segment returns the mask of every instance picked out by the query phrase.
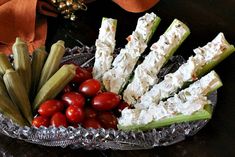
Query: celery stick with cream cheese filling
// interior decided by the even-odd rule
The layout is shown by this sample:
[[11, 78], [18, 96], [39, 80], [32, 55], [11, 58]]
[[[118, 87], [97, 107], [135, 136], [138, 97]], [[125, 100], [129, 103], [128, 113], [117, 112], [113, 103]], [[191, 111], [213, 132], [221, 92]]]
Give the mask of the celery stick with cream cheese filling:
[[194, 56], [190, 57], [187, 61], [187, 62], [180, 66], [178, 70], [176, 72], [168, 74], [164, 77], [164, 80], [159, 83], [154, 85], [151, 89], [142, 96], [141, 97], [139, 102], [133, 105], [137, 108], [148, 108], [150, 104], [154, 103], [158, 103], [159, 101], [169, 97], [175, 93], [187, 83], [190, 82], [195, 81], [198, 77], [202, 75], [211, 69], [217, 64], [228, 56], [232, 53], [234, 52], [234, 46], [229, 44], [226, 40], [223, 34], [224, 33], [219, 33], [214, 40], [213, 40], [206, 45], [202, 47], [199, 47], [193, 51], [197, 54]]
[[115, 37], [116, 31], [117, 21], [116, 19], [108, 18], [103, 18], [102, 20], [101, 27], [100, 27], [98, 39], [97, 39], [95, 44], [96, 46], [95, 58], [95, 62], [93, 67], [93, 71], [92, 73], [94, 78], [101, 80], [103, 74], [111, 68], [111, 66], [113, 59], [113, 54], [115, 46], [116, 40], [115, 42]]
[[114, 60], [112, 64], [113, 68], [104, 73], [103, 78], [102, 77], [103, 84], [106, 90], [109, 91], [116, 93], [120, 93], [128, 81], [138, 60], [141, 55], [145, 50], [147, 46], [147, 43], [150, 39], [158, 25], [160, 21], [160, 18], [153, 13], [149, 14], [150, 13], [146, 13], [146, 14], [138, 19], [137, 25], [135, 30], [130, 37], [128, 42], [127, 44], [120, 52]]
[[151, 103], [148, 109], [141, 109], [137, 108], [135, 109], [131, 109], [125, 108], [122, 112], [122, 114], [118, 121], [119, 123], [118, 127], [122, 130], [146, 130], [160, 127], [176, 123], [199, 120], [203, 119], [207, 119], [211, 118], [211, 104], [210, 100], [206, 97], [212, 92], [216, 90], [223, 85], [219, 77], [213, 70], [211, 72], [192, 84], [187, 88], [174, 95], [174, 96], [169, 98], [165, 101], [161, 101], [157, 104], [158, 103]]
[[143, 94], [148, 91], [151, 86], [157, 83], [158, 80], [157, 75], [162, 67], [169, 59], [188, 36], [190, 32], [189, 28], [183, 23], [179, 20], [175, 19], [163, 35], [161, 35], [158, 41], [154, 43], [151, 47], [151, 51], [145, 58], [143, 62], [139, 65], [137, 67], [134, 72], [134, 76], [132, 80], [128, 85], [123, 94], [123, 98], [128, 104], [132, 104], [136, 103]]

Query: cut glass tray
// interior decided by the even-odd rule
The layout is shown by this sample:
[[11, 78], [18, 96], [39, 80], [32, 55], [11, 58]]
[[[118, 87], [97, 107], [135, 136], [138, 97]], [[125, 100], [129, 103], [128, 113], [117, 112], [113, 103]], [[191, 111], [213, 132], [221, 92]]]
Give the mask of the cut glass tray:
[[[145, 149], [149, 149], [158, 146], [167, 146], [179, 142], [183, 140], [188, 136], [192, 136], [195, 134], [207, 124], [209, 120], [203, 120], [191, 122], [186, 122], [172, 125], [144, 132], [127, 132], [111, 129], [85, 129], [81, 127], [75, 128], [71, 126], [67, 127], [68, 128], [60, 127], [58, 128], [50, 126], [49, 128], [43, 127], [38, 128], [25, 126], [26, 127], [20, 127], [14, 123], [9, 119], [0, 114], [0, 132], [10, 137], [26, 141], [27, 142], [47, 146], [59, 146], [64, 148], [68, 146], [74, 149], [82, 148], [87, 149], [115, 149], [124, 150]], [[66, 55], [63, 59], [62, 63], [70, 63], [72, 62], [80, 65], [83, 67], [91, 67], [94, 62], [94, 56], [95, 48], [93, 45], [92, 47], [84, 46], [81, 42], [81, 45], [73, 48], [74, 49], [67, 49]], [[185, 61], [182, 56], [175, 56], [170, 59], [168, 64], [164, 67], [162, 69], [159, 75], [160, 79], [161, 78], [168, 73], [174, 71]], [[212, 101], [213, 109], [214, 109], [217, 99], [217, 92], [213, 92], [208, 98]], [[116, 53], [120, 50], [117, 48]]]

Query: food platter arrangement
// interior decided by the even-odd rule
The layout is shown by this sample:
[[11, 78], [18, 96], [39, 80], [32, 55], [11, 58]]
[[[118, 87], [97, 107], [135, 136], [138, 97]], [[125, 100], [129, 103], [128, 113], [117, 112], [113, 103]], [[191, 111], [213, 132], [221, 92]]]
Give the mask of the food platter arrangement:
[[70, 49], [64, 47], [64, 42], [60, 40], [51, 46], [50, 53], [46, 52], [44, 47], [37, 48], [34, 53], [30, 56], [25, 42], [18, 37], [12, 48], [12, 56], [0, 55], [0, 113], [0, 132], [8, 136], [32, 143], [48, 146], [55, 146], [91, 149], [119, 149], [123, 150], [142, 149], [148, 149], [158, 146], [166, 146], [183, 140], [188, 136], [192, 136], [205, 126], [211, 117], [217, 100], [217, 89], [221, 87], [222, 83], [217, 73], [211, 69], [235, 51], [234, 46], [228, 43], [223, 33], [219, 33], [214, 39], [206, 44], [193, 50], [195, 54], [186, 60], [182, 57], [173, 55], [190, 34], [190, 29], [180, 20], [174, 19], [171, 24], [161, 36], [150, 47], [150, 52], [145, 51], [161, 20], [155, 13], [147, 13], [138, 19], [136, 28], [127, 39], [127, 43], [124, 48], [115, 49], [115, 40], [117, 20], [110, 18], [103, 18], [97, 39], [94, 47], [81, 46]]

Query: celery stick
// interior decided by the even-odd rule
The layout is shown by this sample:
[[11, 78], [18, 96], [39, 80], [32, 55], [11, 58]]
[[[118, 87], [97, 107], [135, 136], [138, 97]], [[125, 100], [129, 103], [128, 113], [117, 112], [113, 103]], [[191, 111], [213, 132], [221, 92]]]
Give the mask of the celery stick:
[[160, 21], [160, 18], [158, 17], [153, 13], [149, 14], [148, 13], [138, 19], [137, 25], [135, 30], [129, 38], [129, 41], [125, 47], [120, 52], [114, 60], [112, 64], [113, 68], [104, 73], [103, 78], [102, 77], [103, 84], [106, 90], [109, 91], [116, 93], [120, 93], [128, 81], [140, 56], [145, 50], [147, 46], [147, 43], [150, 39], [153, 33], [158, 25]]
[[142, 63], [138, 65], [134, 72], [134, 76], [132, 80], [124, 91], [123, 94], [123, 98], [128, 104], [132, 104], [136, 103], [143, 94], [148, 91], [150, 87], [156, 83], [158, 79], [157, 75], [164, 64], [166, 64], [169, 59], [188, 36], [190, 32], [189, 28], [183, 23], [179, 20], [175, 19], [163, 35], [161, 35], [158, 41], [154, 43], [151, 47], [151, 52], [147, 55]]
[[233, 45], [231, 45], [226, 41], [225, 41], [227, 46], [228, 45], [229, 45], [227, 49], [217, 58], [214, 59], [210, 61], [200, 68], [198, 70], [196, 73], [198, 73], [195, 75], [199, 76], [202, 76], [203, 75], [212, 69], [221, 62], [229, 56], [234, 52], [235, 52], [235, 49]]
[[124, 109], [121, 116], [118, 121], [119, 123], [118, 128], [122, 130], [146, 130], [160, 127], [170, 125], [170, 124], [184, 122], [211, 118], [211, 103], [206, 96], [217, 89], [223, 85], [218, 75], [213, 71], [208, 74], [192, 84], [187, 88], [174, 95], [174, 96], [169, 98], [165, 101], [162, 101], [158, 104], [151, 104], [148, 109], [142, 109], [138, 108], [134, 109]]
[[191, 115], [177, 115], [173, 117], [168, 118], [156, 121], [153, 121], [145, 125], [144, 124], [140, 125], [134, 125], [126, 126], [118, 125], [118, 129], [120, 130], [127, 131], [143, 131], [150, 130], [156, 128], [158, 128], [170, 125], [176, 123], [188, 122], [193, 121], [201, 120], [206, 119], [210, 119], [212, 115], [212, 106], [209, 104], [208, 104], [204, 106], [204, 109], [196, 112]]
[[[234, 46], [229, 44], [222, 33], [219, 33], [215, 39], [214, 39], [206, 45], [202, 47], [200, 47], [194, 50], [196, 54], [195, 56], [189, 58], [185, 64], [181, 65], [177, 71], [173, 73], [168, 74], [165, 76], [163, 81], [159, 83], [154, 85], [151, 89], [143, 95], [141, 96], [140, 100], [137, 104], [133, 105], [138, 108], [138, 107], [143, 108], [148, 108], [149, 103], [157, 103], [161, 100], [165, 99], [171, 96], [188, 83], [195, 81], [199, 77], [206, 73], [207, 72], [211, 69], [217, 64], [234, 52]], [[138, 105], [142, 103], [142, 106]]]
[[117, 25], [117, 21], [116, 19], [106, 18], [104, 17], [102, 20], [101, 27], [100, 27], [98, 39], [97, 38], [96, 43], [95, 62], [93, 67], [93, 71], [92, 73], [94, 78], [101, 80], [103, 74], [111, 68], [111, 66], [113, 59], [113, 54], [115, 46], [116, 41], [115, 40], [116, 29]]

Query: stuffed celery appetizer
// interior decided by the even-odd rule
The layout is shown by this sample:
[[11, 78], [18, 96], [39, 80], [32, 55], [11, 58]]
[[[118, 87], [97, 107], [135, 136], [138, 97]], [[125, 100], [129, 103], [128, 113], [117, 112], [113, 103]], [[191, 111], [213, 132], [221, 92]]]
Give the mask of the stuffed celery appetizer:
[[99, 80], [102, 78], [103, 74], [111, 68], [111, 66], [113, 59], [113, 53], [115, 46], [116, 41], [115, 40], [116, 28], [117, 24], [117, 20], [115, 19], [107, 18], [103, 18], [102, 20], [101, 27], [99, 31], [99, 35], [97, 40], [96, 41], [95, 46], [96, 44], [95, 61], [93, 68], [93, 77]]
[[233, 45], [230, 45], [226, 40], [223, 34], [224, 33], [219, 33], [216, 38], [203, 47], [199, 47], [193, 51], [197, 54], [196, 55], [189, 58], [185, 64], [181, 65], [177, 71], [173, 73], [168, 74], [165, 76], [163, 81], [155, 85], [139, 99], [141, 101], [134, 105], [137, 108], [148, 108], [150, 104], [154, 103], [158, 103], [161, 100], [167, 98], [172, 95], [185, 85], [187, 82], [191, 82], [194, 81], [200, 76], [208, 71], [225, 58], [231, 54], [235, 50]]
[[207, 95], [214, 91], [223, 85], [219, 78], [217, 74], [213, 71], [208, 74], [192, 84], [187, 88], [174, 95], [174, 96], [169, 98], [165, 101], [160, 101], [160, 104], [154, 103], [150, 103], [149, 108], [147, 109], [129, 109], [125, 108], [122, 112], [122, 116], [119, 119], [118, 124], [119, 122], [118, 128], [124, 130], [146, 130], [160, 127], [168, 125], [175, 123], [198, 120], [203, 119], [207, 119], [211, 118], [211, 105], [210, 107], [211, 102], [207, 99]]
[[147, 92], [152, 85], [156, 84], [158, 80], [157, 75], [162, 67], [169, 59], [177, 49], [188, 36], [190, 32], [189, 28], [183, 23], [179, 20], [175, 19], [163, 35], [161, 35], [158, 41], [154, 43], [151, 47], [151, 51], [145, 58], [143, 62], [139, 65], [137, 67], [134, 72], [134, 76], [131, 83], [129, 83], [123, 94], [123, 99], [129, 104], [135, 104], [145, 92]]
[[103, 84], [106, 90], [109, 91], [116, 93], [120, 93], [127, 82], [138, 60], [141, 55], [145, 50], [147, 46], [147, 42], [149, 41], [160, 21], [160, 18], [158, 17], [153, 13], [149, 14], [148, 13], [138, 19], [137, 25], [135, 30], [129, 38], [129, 40], [125, 48], [121, 49], [120, 53], [117, 56], [112, 64], [113, 68], [106, 72], [103, 76]]

